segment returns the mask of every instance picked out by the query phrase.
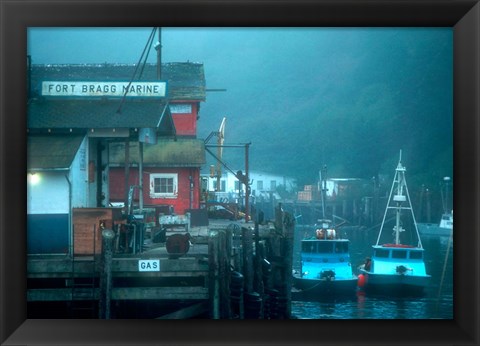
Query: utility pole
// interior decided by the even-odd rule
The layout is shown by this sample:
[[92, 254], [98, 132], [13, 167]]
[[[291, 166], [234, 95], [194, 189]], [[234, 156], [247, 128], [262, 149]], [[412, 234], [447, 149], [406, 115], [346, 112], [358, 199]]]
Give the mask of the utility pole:
[[244, 180], [245, 188], [245, 222], [248, 223], [249, 219], [250, 212], [249, 207], [249, 196], [250, 192], [249, 177], [249, 147], [250, 143], [246, 143], [248, 144], [245, 144], [245, 178], [244, 176], [245, 182]]

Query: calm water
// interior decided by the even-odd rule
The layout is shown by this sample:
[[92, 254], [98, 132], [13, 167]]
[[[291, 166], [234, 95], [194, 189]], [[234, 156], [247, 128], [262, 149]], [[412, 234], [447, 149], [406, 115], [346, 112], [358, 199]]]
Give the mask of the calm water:
[[[425, 293], [420, 297], [392, 297], [387, 295], [383, 296], [379, 294], [369, 295], [359, 291], [355, 296], [347, 298], [328, 299], [319, 301], [292, 301], [292, 315], [301, 319], [453, 319], [453, 241], [449, 244], [449, 237], [431, 237], [422, 237], [422, 243], [425, 250], [426, 272], [432, 276], [430, 286], [425, 289]], [[364, 258], [371, 255], [371, 245], [375, 243], [379, 228], [364, 230], [357, 229], [341, 230], [350, 240], [350, 250], [353, 268], [363, 263]], [[294, 261], [294, 269], [300, 269], [300, 239], [304, 236], [305, 230], [297, 229], [295, 236]]]

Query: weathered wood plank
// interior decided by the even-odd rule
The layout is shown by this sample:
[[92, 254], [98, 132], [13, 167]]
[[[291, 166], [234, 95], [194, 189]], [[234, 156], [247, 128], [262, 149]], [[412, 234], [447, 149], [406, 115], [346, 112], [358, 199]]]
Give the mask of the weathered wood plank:
[[[123, 276], [128, 277], [170, 276], [202, 275], [208, 272], [208, 262], [197, 258], [182, 258], [173, 260], [166, 258], [157, 258], [153, 257], [150, 259], [160, 259], [160, 272], [139, 272], [138, 267], [138, 262], [141, 258], [114, 258], [112, 262], [112, 273], [114, 277], [119, 277]], [[68, 259], [58, 260], [60, 259], [29, 259], [27, 263], [27, 272], [28, 278], [71, 278], [72, 262]], [[91, 276], [92, 270], [92, 262], [75, 261], [75, 268], [76, 276]], [[99, 265], [100, 261], [96, 262], [96, 273], [100, 270]]]
[[208, 299], [208, 289], [203, 287], [126, 287], [122, 288], [118, 287], [113, 289], [112, 294], [112, 300], [131, 300], [136, 299], [141, 300], [145, 299], [164, 300], [174, 300], [178, 299], [185, 300], [195, 300]]
[[[208, 299], [208, 289], [203, 287], [118, 287], [112, 289], [112, 300], [131, 300], [135, 299], [142, 300], [174, 300], [178, 299], [183, 300], [197, 300]], [[72, 300], [72, 288], [60, 288], [58, 289], [31, 289], [27, 290], [27, 299], [29, 302], [36, 301], [68, 301]], [[95, 299], [99, 299], [99, 290], [95, 288]]]

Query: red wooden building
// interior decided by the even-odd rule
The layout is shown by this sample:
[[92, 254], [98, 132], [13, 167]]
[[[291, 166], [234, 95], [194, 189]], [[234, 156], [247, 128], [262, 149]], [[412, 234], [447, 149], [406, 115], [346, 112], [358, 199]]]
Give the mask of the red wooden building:
[[[156, 145], [144, 145], [143, 172], [143, 202], [146, 207], [159, 205], [172, 206], [174, 211], [179, 214], [184, 214], [187, 209], [199, 209], [200, 191], [198, 185], [200, 178], [200, 167], [205, 164], [205, 150], [203, 141], [192, 138], [180, 138], [175, 141], [171, 140], [159, 140]], [[110, 144], [110, 165], [109, 169], [110, 191], [110, 202], [123, 202], [125, 193], [125, 154], [124, 142]], [[139, 186], [139, 156], [138, 143], [130, 143], [130, 163], [128, 186]], [[139, 202], [139, 189], [135, 189], [134, 202]]]
[[[196, 139], [197, 133], [197, 121], [199, 117], [200, 103], [205, 101], [205, 81], [203, 64], [195, 63], [170, 63], [162, 65], [162, 79], [168, 82], [167, 98], [176, 133], [176, 139], [169, 139], [157, 140], [150, 138], [143, 140], [143, 189], [135, 189], [134, 198], [134, 204], [140, 204], [140, 196], [138, 191], [142, 191], [143, 203], [144, 207], [160, 205], [172, 206], [175, 213], [183, 214], [189, 209], [198, 209], [200, 205], [200, 167], [205, 164], [205, 149], [203, 140]], [[109, 192], [108, 201], [113, 202], [124, 202], [127, 193], [126, 189], [132, 186], [139, 186], [141, 182], [139, 176], [140, 165], [139, 146], [138, 142], [130, 142], [127, 161], [124, 142], [111, 142], [109, 149]], [[156, 64], [146, 67], [144, 73], [147, 77], [156, 73]], [[128, 169], [124, 168], [128, 162]]]

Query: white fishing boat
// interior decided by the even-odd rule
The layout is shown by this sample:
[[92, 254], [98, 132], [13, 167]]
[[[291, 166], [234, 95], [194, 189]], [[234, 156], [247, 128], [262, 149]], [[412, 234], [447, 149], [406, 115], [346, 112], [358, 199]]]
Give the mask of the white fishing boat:
[[439, 223], [417, 223], [419, 233], [423, 236], [450, 236], [453, 231], [453, 210], [448, 211], [448, 200], [449, 184], [450, 180], [449, 176], [444, 178], [445, 186], [445, 194], [442, 193], [442, 197], [443, 207], [444, 211], [442, 215]]
[[[350, 241], [340, 235], [332, 221], [325, 218], [325, 200], [326, 184], [323, 178], [322, 199], [323, 219], [317, 221], [315, 235], [301, 239], [301, 266], [300, 271], [293, 272], [293, 285], [295, 290], [292, 296], [294, 298], [307, 298], [320, 299], [334, 295], [355, 294], [357, 287], [357, 276], [354, 274], [351, 263], [349, 249]], [[324, 178], [326, 168], [324, 166]], [[322, 174], [319, 179], [322, 181]]]
[[417, 224], [420, 235], [431, 236], [449, 236], [453, 231], [453, 209], [451, 212], [442, 214], [441, 219], [439, 223], [419, 223]]
[[[369, 290], [374, 290], [385, 294], [396, 293], [421, 293], [428, 284], [431, 276], [427, 274], [424, 259], [424, 251], [417, 227], [405, 178], [406, 169], [401, 162], [401, 151], [400, 159], [396, 169], [392, 186], [376, 244], [372, 246], [373, 252], [371, 258], [367, 258], [365, 264], [361, 266], [358, 282], [359, 287]], [[381, 244], [382, 234], [386, 232], [388, 222], [384, 222], [391, 211], [395, 213], [393, 232], [394, 237], [393, 242]], [[407, 238], [406, 231], [403, 226], [408, 227], [410, 231], [410, 236], [416, 244], [409, 244], [401, 241], [401, 234]], [[402, 213], [410, 213], [410, 225], [402, 223]]]

